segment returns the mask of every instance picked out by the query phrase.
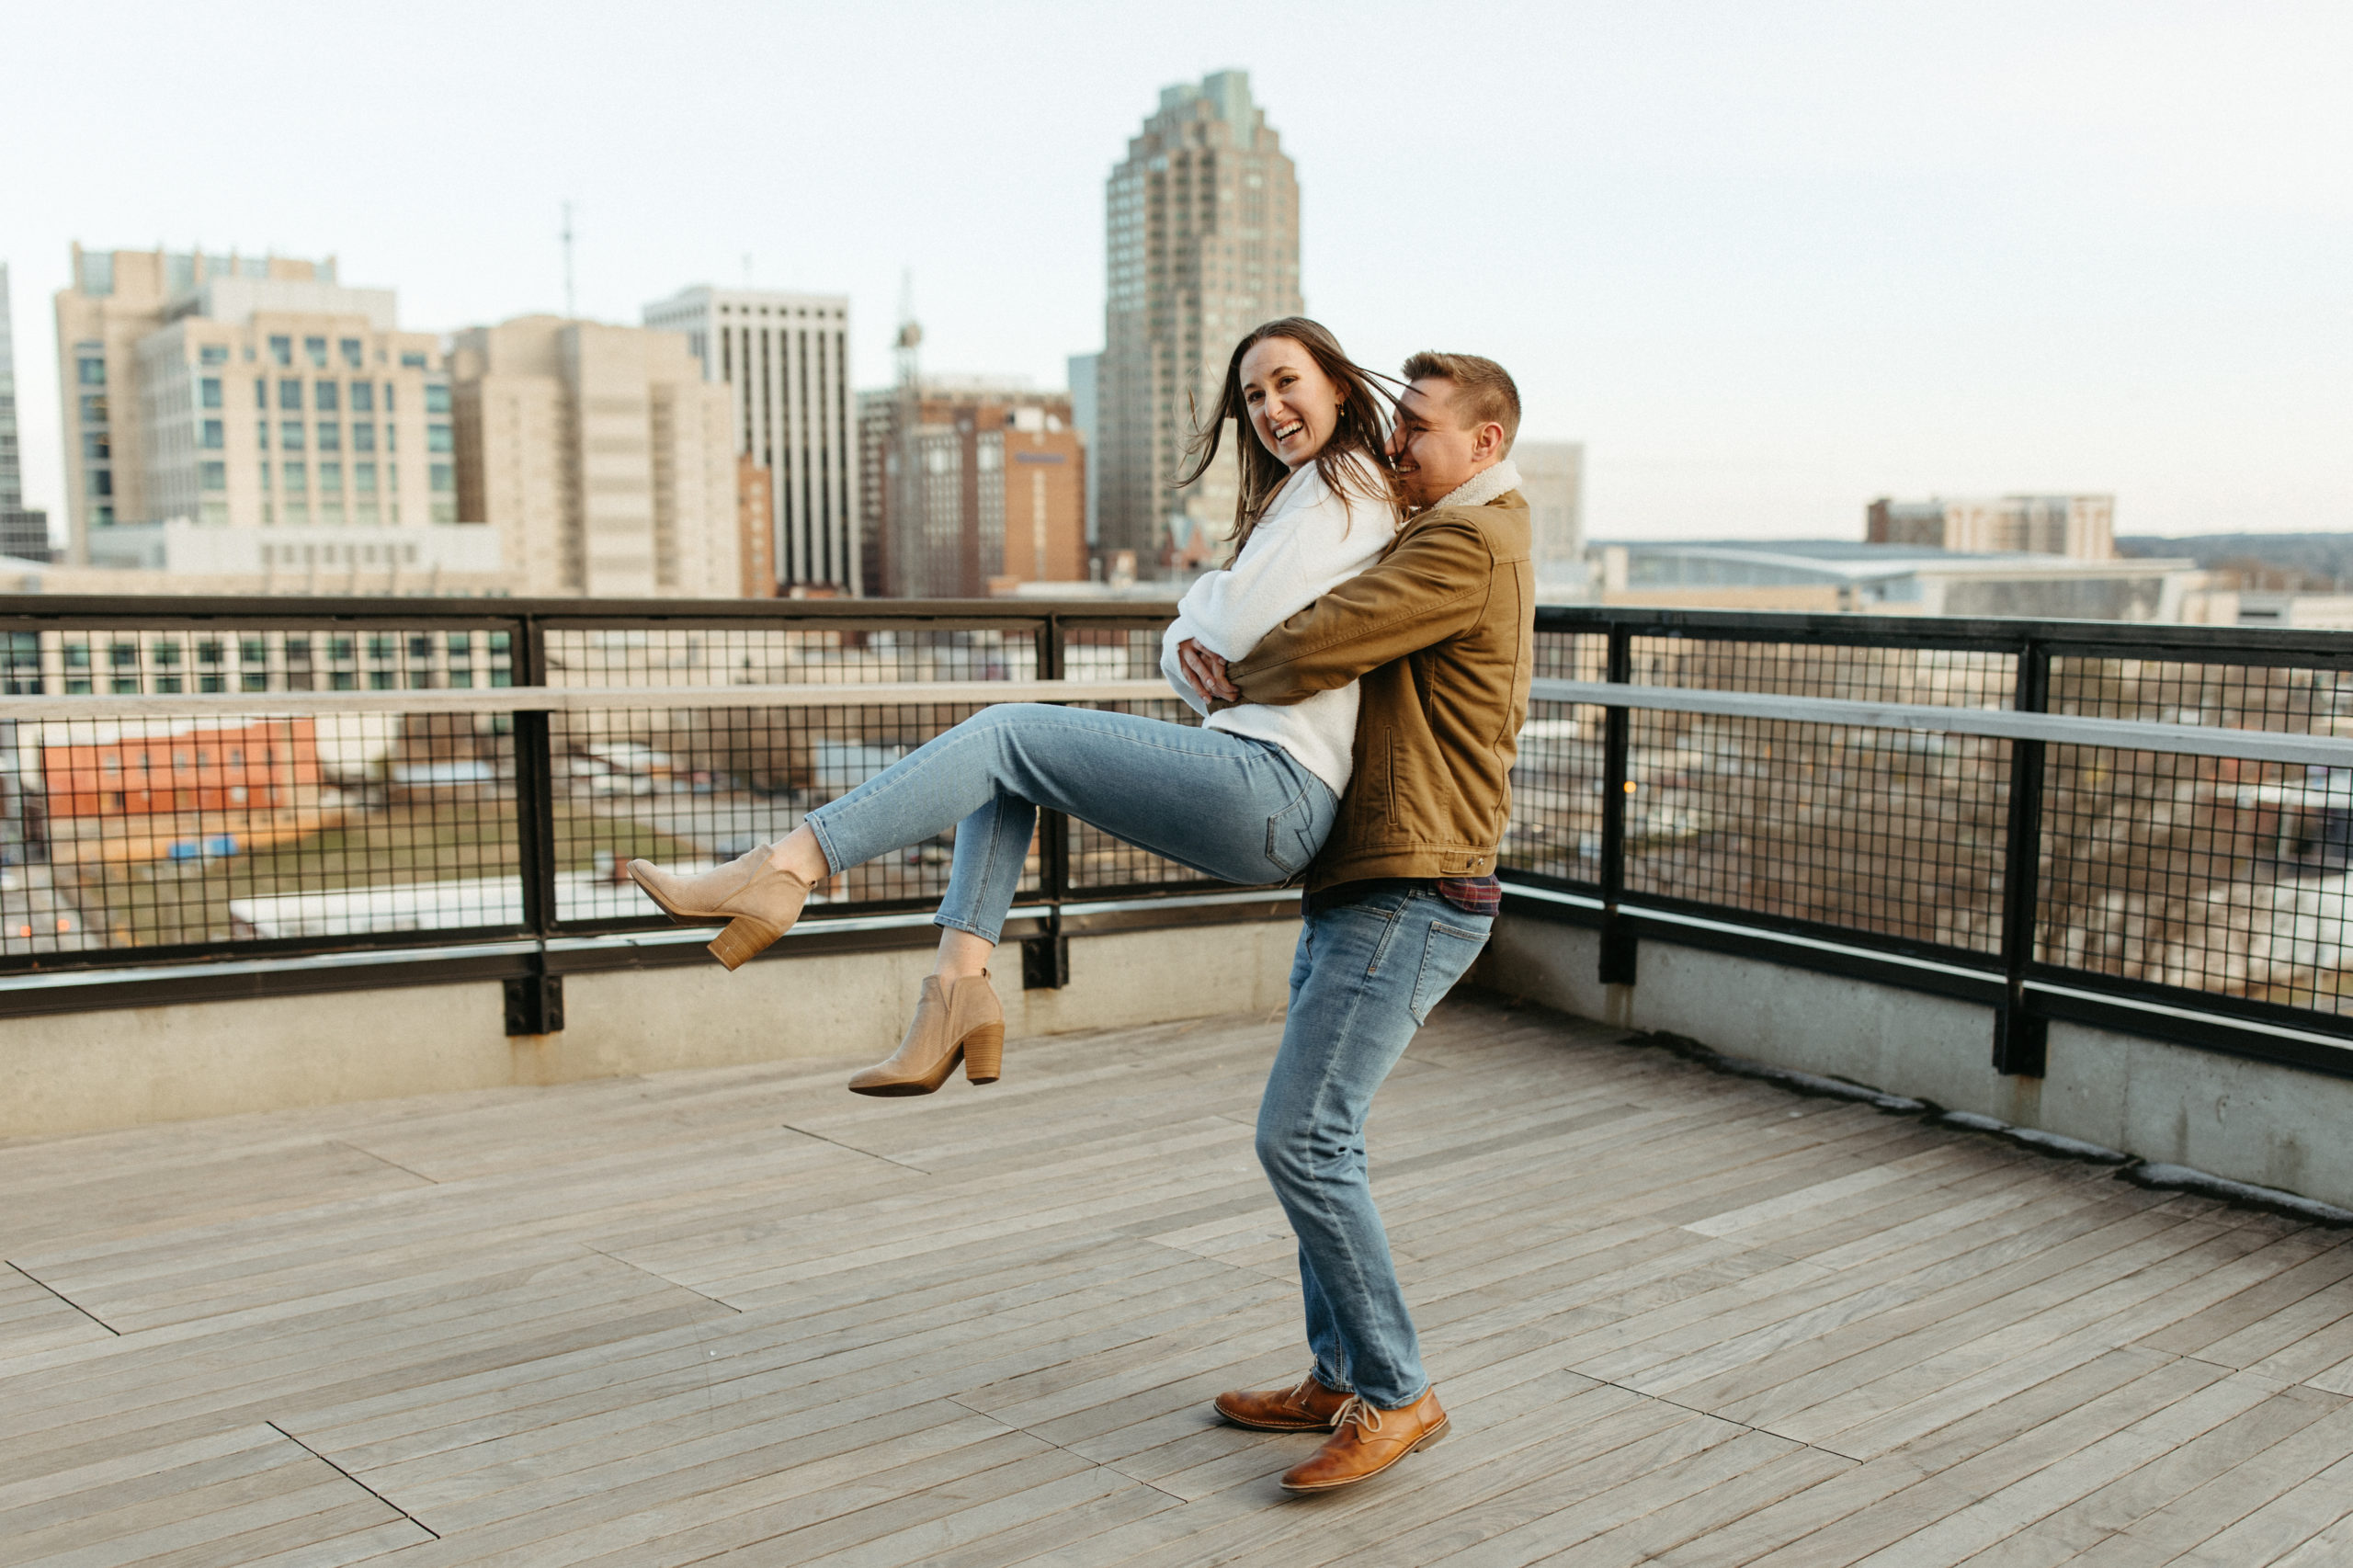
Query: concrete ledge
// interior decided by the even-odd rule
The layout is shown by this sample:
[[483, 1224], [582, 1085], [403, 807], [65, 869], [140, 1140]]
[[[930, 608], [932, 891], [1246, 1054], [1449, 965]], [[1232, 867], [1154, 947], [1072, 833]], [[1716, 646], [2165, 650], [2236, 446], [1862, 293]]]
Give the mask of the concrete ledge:
[[2006, 1076], [1992, 1069], [1992, 1011], [1967, 1002], [1652, 939], [1643, 942], [1637, 985], [1604, 987], [1597, 983], [1598, 933], [1591, 928], [1520, 916], [1504, 916], [1472, 980], [1483, 987], [1625, 1028], [1681, 1034], [1733, 1056], [1857, 1083], [2223, 1177], [2353, 1208], [2353, 1143], [2342, 1132], [2353, 1120], [2353, 1081], [2061, 1021], [2049, 1028], [2048, 1075], [2040, 1080]]
[[[927, 949], [908, 948], [762, 960], [731, 975], [715, 964], [572, 974], [565, 980], [565, 1032], [511, 1040], [504, 1035], [502, 987], [485, 983], [131, 1008], [0, 1020], [0, 1138], [45, 1137], [163, 1121], [462, 1089], [539, 1084], [793, 1058], [881, 1057], [897, 1045], [930, 964]], [[1256, 920], [1072, 937], [1070, 985], [1062, 991], [1022, 991], [1016, 948], [1002, 949], [995, 987], [1006, 1012], [1009, 1040], [1256, 1010], [1271, 1013], [1285, 1006], [1297, 921]]]

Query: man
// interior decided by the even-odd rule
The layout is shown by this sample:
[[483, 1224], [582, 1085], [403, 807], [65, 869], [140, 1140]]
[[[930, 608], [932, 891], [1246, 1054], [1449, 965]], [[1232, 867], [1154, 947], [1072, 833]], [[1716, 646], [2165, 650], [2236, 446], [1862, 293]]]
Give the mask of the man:
[[1532, 677], [1534, 592], [1529, 510], [1507, 457], [1521, 412], [1515, 384], [1499, 364], [1472, 356], [1421, 353], [1409, 359], [1392, 452], [1409, 517], [1381, 559], [1279, 627], [1231, 667], [1192, 642], [1180, 650], [1188, 674], [1213, 703], [1290, 704], [1355, 680], [1361, 683], [1353, 772], [1336, 825], [1310, 871], [1286, 1030], [1260, 1109], [1256, 1151], [1297, 1236], [1313, 1369], [1292, 1389], [1222, 1393], [1215, 1407], [1228, 1421], [1261, 1430], [1333, 1430], [1317, 1453], [1281, 1477], [1290, 1492], [1324, 1492], [1365, 1480], [1444, 1434], [1449, 1422], [1429, 1382], [1369, 1185], [1362, 1130], [1373, 1096], [1427, 1015], [1482, 950], [1498, 902], [1495, 860], [1509, 812], [1508, 780]]

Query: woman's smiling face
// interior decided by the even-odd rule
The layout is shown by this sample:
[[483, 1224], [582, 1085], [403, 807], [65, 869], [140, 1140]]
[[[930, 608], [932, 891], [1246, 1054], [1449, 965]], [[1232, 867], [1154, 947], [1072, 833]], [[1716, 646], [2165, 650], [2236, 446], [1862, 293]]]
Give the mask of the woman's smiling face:
[[1341, 392], [1301, 343], [1288, 337], [1268, 337], [1250, 347], [1240, 366], [1243, 396], [1254, 430], [1262, 445], [1283, 464], [1294, 470], [1313, 458], [1329, 439], [1336, 426]]

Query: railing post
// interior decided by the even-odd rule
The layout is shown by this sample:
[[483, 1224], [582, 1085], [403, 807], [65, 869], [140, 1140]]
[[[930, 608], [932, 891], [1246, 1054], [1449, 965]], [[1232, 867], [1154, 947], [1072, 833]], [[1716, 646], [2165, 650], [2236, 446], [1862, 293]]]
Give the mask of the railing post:
[[[1037, 814], [1041, 896], [1049, 906], [1045, 933], [1023, 940], [1023, 983], [1026, 990], [1063, 988], [1069, 983], [1068, 943], [1062, 927], [1062, 905], [1069, 894], [1069, 820], [1063, 812], [1042, 810]], [[1038, 629], [1036, 664], [1040, 678], [1059, 679], [1065, 677], [1064, 629], [1060, 615], [1049, 614]]]
[[[2001, 1074], [2042, 1077], [2047, 1066], [2047, 1019], [2029, 1010], [2024, 984], [2036, 943], [2046, 748], [2043, 740], [2013, 741], [2003, 890], [2002, 956], [2006, 991], [1995, 1019], [1993, 1065]], [[2047, 712], [2049, 704], [2049, 649], [2038, 640], [2028, 640], [2019, 650], [2013, 707], [2019, 712]]]
[[[528, 974], [506, 982], [506, 1032], [511, 1036], [558, 1033], [563, 1028], [562, 979], [546, 971], [544, 944], [556, 926], [556, 851], [553, 802], [556, 785], [551, 739], [551, 714], [541, 710], [513, 714], [517, 862], [523, 928], [542, 945], [528, 961]], [[511, 664], [517, 687], [544, 687], [547, 669], [543, 629], [536, 617], [524, 616], [516, 622]]]
[[[1636, 980], [1637, 942], [1634, 931], [1620, 916], [1619, 906], [1623, 892], [1625, 819], [1628, 789], [1631, 710], [1623, 707], [1606, 708], [1600, 879], [1604, 908], [1599, 948], [1598, 982], [1605, 985], [1632, 985]], [[1620, 624], [1609, 630], [1605, 680], [1624, 685], [1631, 682], [1631, 631]]]

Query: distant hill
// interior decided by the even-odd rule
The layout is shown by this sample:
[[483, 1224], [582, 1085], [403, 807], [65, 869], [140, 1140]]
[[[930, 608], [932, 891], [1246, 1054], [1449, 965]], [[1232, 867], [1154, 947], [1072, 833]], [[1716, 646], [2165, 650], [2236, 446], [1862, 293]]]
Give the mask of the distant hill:
[[2353, 532], [2318, 532], [2314, 533], [2235, 533], [2169, 538], [2151, 536], [2119, 537], [2116, 541], [2120, 553], [2126, 556], [2189, 557], [2208, 570], [2236, 572], [2247, 588], [2322, 591], [2353, 584]]

